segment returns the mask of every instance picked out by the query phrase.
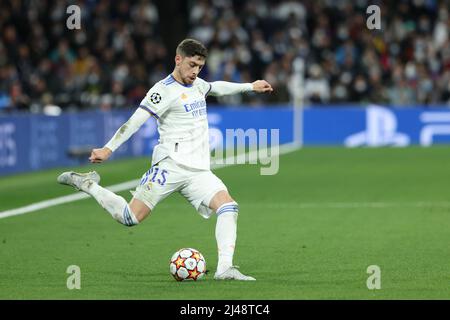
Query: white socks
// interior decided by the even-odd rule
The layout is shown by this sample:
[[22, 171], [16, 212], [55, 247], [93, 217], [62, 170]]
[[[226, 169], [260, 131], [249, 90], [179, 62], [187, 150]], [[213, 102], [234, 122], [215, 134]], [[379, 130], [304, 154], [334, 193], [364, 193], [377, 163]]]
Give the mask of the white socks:
[[86, 188], [86, 192], [93, 196], [102, 207], [111, 214], [112, 217], [119, 222], [127, 226], [133, 226], [138, 224], [139, 222], [134, 215], [130, 209], [125, 199], [106, 189], [102, 187], [96, 183], [92, 183]]
[[218, 262], [217, 273], [220, 274], [222, 273], [232, 266], [234, 252], [237, 235], [237, 228], [238, 206], [236, 202], [229, 202], [231, 203], [226, 203], [217, 209], [217, 218], [215, 234], [218, 247]]

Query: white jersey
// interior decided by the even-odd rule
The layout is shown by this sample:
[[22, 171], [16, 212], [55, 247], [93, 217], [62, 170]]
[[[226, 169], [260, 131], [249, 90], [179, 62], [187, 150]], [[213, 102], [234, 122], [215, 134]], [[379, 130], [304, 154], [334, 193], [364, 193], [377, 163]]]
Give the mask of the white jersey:
[[114, 151], [134, 134], [139, 128], [151, 115], [157, 119], [158, 131], [160, 136], [159, 143], [154, 149], [152, 163], [156, 164], [168, 156], [178, 163], [187, 167], [202, 170], [210, 170], [210, 159], [209, 136], [207, 114], [207, 108], [205, 99], [208, 94], [216, 96], [234, 94], [253, 90], [253, 85], [249, 83], [235, 83], [219, 81], [209, 83], [200, 78], [196, 79], [192, 85], [181, 84], [174, 79], [171, 75], [155, 84], [148, 92], [139, 107], [126, 123], [120, 128], [105, 146]]
[[157, 83], [149, 90], [146, 96], [141, 102], [140, 106], [152, 114], [158, 120], [159, 144], [154, 148], [152, 161], [154, 165], [168, 156], [177, 162], [188, 167], [206, 170], [210, 170], [210, 159], [209, 136], [207, 114], [206, 97], [212, 85], [198, 77], [192, 85], [179, 84], [171, 75]]

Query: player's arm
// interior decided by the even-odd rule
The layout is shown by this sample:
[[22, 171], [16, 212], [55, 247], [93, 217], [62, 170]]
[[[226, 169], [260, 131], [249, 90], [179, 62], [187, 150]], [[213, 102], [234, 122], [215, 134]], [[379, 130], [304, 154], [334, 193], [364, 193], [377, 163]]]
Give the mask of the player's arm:
[[121, 126], [107, 144], [102, 148], [92, 150], [89, 160], [93, 163], [99, 163], [108, 159], [114, 151], [129, 139], [151, 116], [157, 119], [161, 116], [168, 110], [170, 103], [170, 99], [168, 99], [168, 93], [164, 86], [157, 84], [149, 90], [146, 96], [141, 102], [139, 107], [129, 119], [128, 121]]
[[236, 94], [244, 92], [249, 92], [251, 91], [261, 93], [268, 92], [272, 92], [273, 90], [272, 86], [268, 82], [264, 80], [258, 80], [251, 83], [236, 83], [224, 81], [217, 81], [209, 83], [210, 87], [208, 94], [215, 96], [219, 96]]
[[91, 163], [100, 163], [107, 160], [111, 155], [111, 154], [131, 137], [150, 117], [150, 113], [140, 107], [133, 114], [116, 132], [112, 138], [110, 139], [104, 147], [92, 150], [91, 155], [89, 159]]

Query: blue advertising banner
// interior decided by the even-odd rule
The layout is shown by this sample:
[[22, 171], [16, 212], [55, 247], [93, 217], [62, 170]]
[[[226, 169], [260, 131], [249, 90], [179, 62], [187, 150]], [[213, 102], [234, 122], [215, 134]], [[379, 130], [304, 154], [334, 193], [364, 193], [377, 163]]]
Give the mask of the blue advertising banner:
[[[60, 166], [74, 166], [87, 162], [87, 157], [77, 158], [70, 155], [71, 151], [103, 146], [129, 117], [134, 110], [107, 112], [86, 112], [56, 116], [30, 115], [0, 116], [0, 175], [31, 171]], [[344, 108], [340, 107], [308, 108], [302, 111], [302, 124], [300, 128], [304, 146], [321, 145], [340, 145], [349, 147], [370, 146], [368, 147], [420, 145], [450, 144], [450, 108], [390, 108], [374, 105], [366, 108]], [[270, 108], [256, 108], [252, 107], [226, 108], [213, 107], [208, 109], [208, 116], [212, 148], [227, 142], [227, 131], [240, 129], [248, 136], [254, 134], [261, 139], [261, 133], [267, 132], [268, 140], [272, 139], [269, 131], [277, 130], [279, 144], [291, 143], [294, 138], [294, 111], [289, 105]], [[132, 138], [115, 152], [113, 158], [150, 155], [158, 140], [156, 121], [151, 117]]]
[[413, 145], [429, 146], [433, 144], [450, 144], [450, 108], [388, 108], [380, 106], [372, 105], [366, 108], [337, 108], [305, 109], [303, 115], [303, 129], [304, 145], [343, 145], [347, 147], [353, 147], [366, 146], [370, 147], [393, 146], [399, 147]]
[[[64, 114], [60, 116], [27, 115], [0, 117], [0, 175], [20, 172], [31, 171], [60, 166], [70, 166], [88, 162], [86, 156], [83, 163], [76, 157], [70, 156], [71, 151], [82, 148], [90, 148], [102, 146], [129, 117], [132, 112], [121, 112], [109, 114], [94, 112], [73, 114]], [[124, 145], [114, 156], [115, 158], [126, 156], [141, 155], [144, 151], [131, 147], [133, 142], [143, 136], [142, 133]]]

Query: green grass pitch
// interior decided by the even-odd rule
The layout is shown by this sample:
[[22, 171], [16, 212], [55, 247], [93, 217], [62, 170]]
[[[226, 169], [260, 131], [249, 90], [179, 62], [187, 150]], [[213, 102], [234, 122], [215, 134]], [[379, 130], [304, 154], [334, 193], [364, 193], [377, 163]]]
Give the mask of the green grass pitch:
[[[91, 199], [69, 203], [18, 216], [0, 219], [0, 299], [288, 299], [450, 299], [450, 149], [443, 147], [426, 148], [380, 149], [308, 148], [281, 156], [279, 174], [261, 177], [258, 165], [240, 165], [220, 169], [214, 172], [227, 184], [231, 194], [240, 204], [237, 247], [234, 260], [242, 271], [256, 277], [256, 282], [220, 282], [212, 280], [217, 258], [214, 232], [216, 219], [205, 220], [177, 193], [158, 205], [149, 218], [136, 227], [128, 228], [116, 222]], [[0, 212], [35, 202], [73, 193], [73, 189], [57, 184], [55, 179], [60, 172], [67, 169], [90, 170], [94, 168], [100, 173], [104, 186], [139, 178], [149, 167], [149, 159], [139, 158], [77, 168], [66, 168], [0, 178]], [[180, 247], [195, 247], [204, 254], [209, 272], [205, 280], [196, 282], [176, 282], [169, 273], [169, 258]], [[67, 290], [68, 265], [78, 265], [81, 270], [81, 290]], [[378, 265], [381, 270], [381, 290], [369, 290], [366, 285], [369, 265]], [[131, 193], [123, 191], [121, 195], [130, 200]]]

